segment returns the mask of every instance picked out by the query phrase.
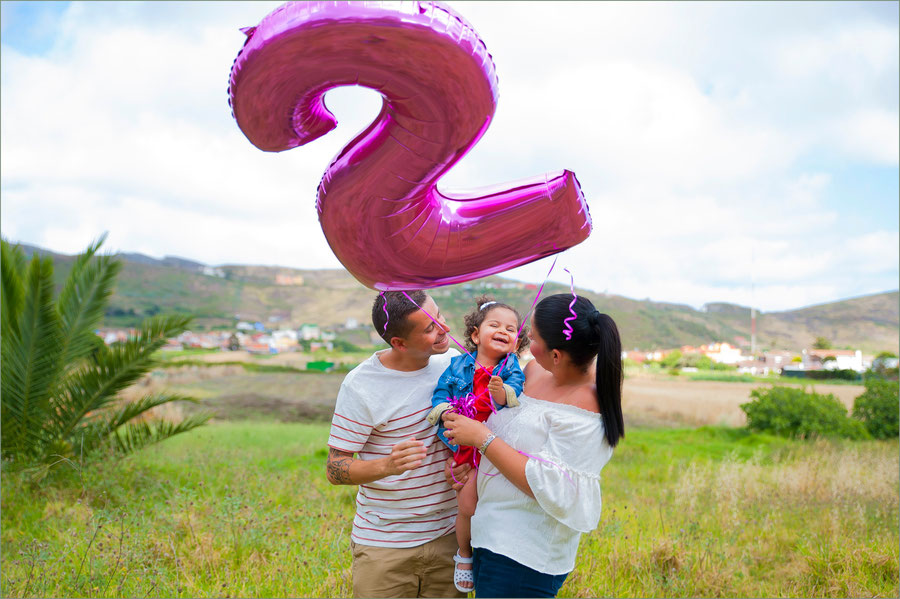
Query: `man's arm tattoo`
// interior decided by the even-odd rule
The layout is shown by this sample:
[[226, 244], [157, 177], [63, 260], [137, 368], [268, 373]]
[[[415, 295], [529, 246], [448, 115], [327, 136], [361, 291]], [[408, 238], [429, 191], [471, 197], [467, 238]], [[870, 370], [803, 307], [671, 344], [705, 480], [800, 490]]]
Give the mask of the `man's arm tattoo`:
[[352, 453], [340, 451], [330, 447], [327, 462], [327, 472], [329, 480], [335, 484], [353, 484], [350, 478], [350, 466], [353, 460]]

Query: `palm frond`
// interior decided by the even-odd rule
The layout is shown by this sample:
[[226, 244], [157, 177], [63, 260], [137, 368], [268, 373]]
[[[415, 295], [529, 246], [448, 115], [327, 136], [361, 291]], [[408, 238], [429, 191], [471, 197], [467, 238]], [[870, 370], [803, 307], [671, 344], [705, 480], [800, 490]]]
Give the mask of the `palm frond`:
[[135, 418], [140, 416], [152, 409], [158, 406], [177, 401], [182, 401], [194, 403], [199, 401], [195, 398], [178, 394], [161, 393], [157, 394], [151, 394], [130, 402], [126, 403], [117, 410], [107, 421], [107, 428], [111, 433]]
[[66, 439], [88, 413], [104, 409], [114, 402], [118, 393], [138, 381], [158, 363], [154, 355], [166, 342], [168, 338], [183, 332], [190, 321], [190, 317], [176, 316], [164, 316], [146, 319], [137, 335], [120, 344], [116, 344], [96, 354], [94, 362], [69, 374], [63, 382], [55, 411], [54, 436]]
[[27, 268], [24, 284], [23, 306], [17, 335], [4, 336], [0, 343], [3, 366], [0, 372], [0, 400], [3, 406], [2, 421], [3, 453], [22, 452], [37, 449], [45, 438], [43, 424], [50, 415], [49, 392], [53, 387], [60, 369], [59, 352], [59, 323], [53, 300], [53, 267], [51, 258], [42, 259], [35, 255]]
[[95, 254], [105, 239], [105, 234], [82, 254], [77, 257], [60, 293], [57, 306], [61, 324], [61, 358], [66, 365], [75, 364], [90, 353], [95, 346], [96, 335], [92, 332], [101, 321], [108, 301], [113, 291], [115, 280], [121, 268], [121, 263], [109, 256], [101, 256], [95, 259]]
[[38, 468], [34, 472], [45, 472], [54, 461], [67, 461], [83, 448], [87, 451], [106, 444], [126, 453], [203, 425], [210, 415], [195, 415], [178, 424], [162, 421], [138, 421], [149, 409], [175, 401], [196, 401], [177, 394], [152, 395], [118, 406], [118, 393], [136, 382], [159, 363], [155, 355], [168, 339], [186, 330], [191, 318], [183, 316], [155, 317], [145, 321], [136, 335], [123, 343], [107, 347], [92, 331], [102, 318], [122, 263], [112, 257], [96, 255], [105, 238], [105, 234], [76, 259], [57, 302], [53, 301], [53, 259], [35, 256], [27, 266], [21, 250], [2, 240], [2, 274], [0, 278], [2, 301], [2, 323], [0, 327], [0, 407], [1, 456], [21, 460], [19, 465]]
[[189, 431], [202, 425], [209, 420], [212, 414], [197, 414], [189, 417], [178, 423], [173, 423], [161, 420], [131, 423], [119, 428], [113, 435], [116, 448], [123, 453], [131, 453], [151, 444], [156, 443], [182, 433]]
[[0, 240], [0, 303], [2, 307], [0, 315], [4, 336], [10, 334], [17, 334], [19, 320], [23, 309], [24, 293], [25, 258], [21, 249], [17, 246], [12, 246], [5, 240]]

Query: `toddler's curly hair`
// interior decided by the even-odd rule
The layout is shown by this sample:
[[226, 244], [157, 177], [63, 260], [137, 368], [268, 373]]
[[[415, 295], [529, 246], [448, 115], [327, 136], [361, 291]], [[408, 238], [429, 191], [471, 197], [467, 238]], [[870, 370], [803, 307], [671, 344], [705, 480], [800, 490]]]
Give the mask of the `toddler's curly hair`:
[[[471, 338], [472, 333], [482, 324], [492, 310], [499, 308], [505, 308], [513, 312], [516, 316], [517, 322], [517, 326], [522, 327], [522, 318], [518, 311], [513, 307], [505, 303], [497, 301], [491, 296], [487, 295], [483, 295], [475, 299], [475, 309], [464, 316], [465, 333], [464, 336], [466, 349], [474, 353], [477, 351], [477, 346], [473, 342]], [[517, 356], [528, 347], [530, 342], [527, 336], [528, 331], [528, 327], [524, 326], [521, 331], [516, 348], [514, 352]]]

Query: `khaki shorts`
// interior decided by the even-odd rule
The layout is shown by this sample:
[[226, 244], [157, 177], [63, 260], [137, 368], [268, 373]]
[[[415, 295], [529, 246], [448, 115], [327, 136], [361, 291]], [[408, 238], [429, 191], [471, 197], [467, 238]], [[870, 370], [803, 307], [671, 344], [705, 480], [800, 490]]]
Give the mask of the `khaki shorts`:
[[359, 598], [441, 597], [461, 598], [467, 595], [456, 590], [453, 582], [454, 566], [453, 556], [458, 548], [455, 534], [450, 534], [416, 547], [404, 548], [395, 548], [361, 545], [351, 541], [353, 596]]

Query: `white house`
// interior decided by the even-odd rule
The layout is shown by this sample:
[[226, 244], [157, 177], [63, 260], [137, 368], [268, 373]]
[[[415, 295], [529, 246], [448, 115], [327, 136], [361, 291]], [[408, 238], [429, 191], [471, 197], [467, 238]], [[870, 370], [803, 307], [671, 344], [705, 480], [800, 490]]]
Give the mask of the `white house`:
[[286, 330], [285, 329], [273, 331], [271, 335], [272, 339], [270, 344], [278, 349], [287, 349], [297, 345], [298, 339], [298, 333], [294, 330]]
[[319, 326], [315, 324], [309, 324], [305, 323], [301, 325], [299, 331], [300, 337], [304, 340], [308, 340], [319, 339], [321, 334]]
[[815, 349], [804, 350], [802, 355], [804, 366], [808, 369], [815, 369], [817, 365], [827, 370], [849, 369], [858, 372], [862, 372], [866, 369], [863, 364], [862, 353], [860, 350], [841, 350], [829, 349], [827, 350]]
[[203, 266], [200, 270], [203, 275], [209, 276], [213, 276], [223, 278], [225, 277], [225, 273], [223, 269], [215, 267], [207, 266]]
[[717, 363], [731, 364], [735, 364], [743, 360], [740, 349], [732, 346], [725, 342], [720, 343], [714, 343], [707, 346], [701, 346], [702, 353]]

